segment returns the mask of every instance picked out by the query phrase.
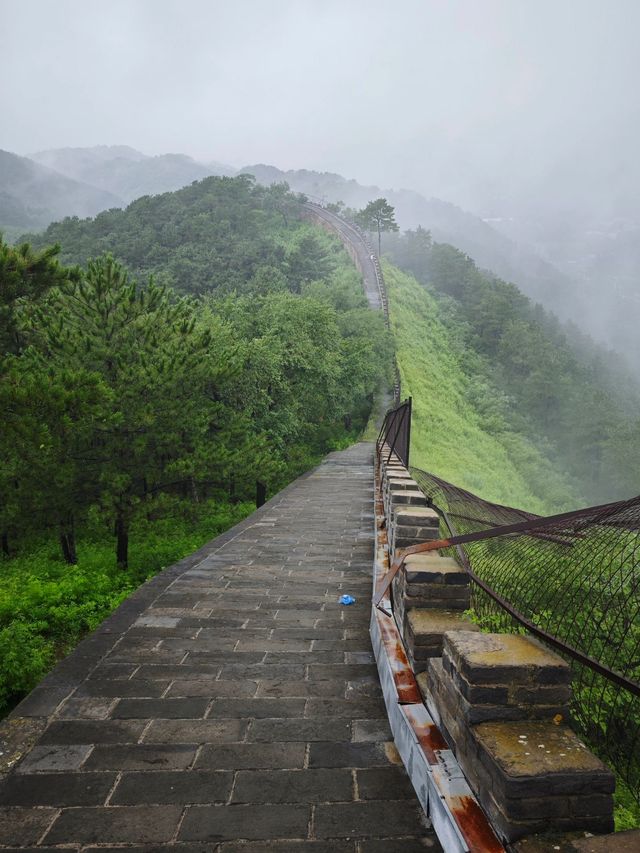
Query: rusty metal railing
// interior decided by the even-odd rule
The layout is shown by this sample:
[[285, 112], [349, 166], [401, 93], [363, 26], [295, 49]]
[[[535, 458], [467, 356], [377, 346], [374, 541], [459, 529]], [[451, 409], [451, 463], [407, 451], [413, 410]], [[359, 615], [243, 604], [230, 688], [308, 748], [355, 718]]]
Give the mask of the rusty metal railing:
[[[407, 468], [409, 461], [411, 422], [412, 399], [410, 397], [386, 413], [376, 444], [376, 458], [381, 459], [384, 449], [387, 454], [387, 462], [394, 452]], [[384, 448], [386, 444], [388, 451]]]

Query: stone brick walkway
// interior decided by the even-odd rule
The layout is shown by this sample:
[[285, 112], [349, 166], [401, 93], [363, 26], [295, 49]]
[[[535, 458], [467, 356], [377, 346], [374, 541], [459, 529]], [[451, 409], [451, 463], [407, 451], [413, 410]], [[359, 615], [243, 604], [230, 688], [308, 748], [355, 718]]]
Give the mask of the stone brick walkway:
[[[4, 728], [4, 759], [13, 769], [0, 785], [0, 847], [44, 851], [57, 845], [88, 850], [134, 849], [140, 853], [162, 850], [218, 853], [275, 851], [329, 853], [412, 853], [440, 847], [432, 831], [424, 828], [419, 807], [391, 741], [368, 636], [373, 545], [372, 446], [363, 443], [329, 456], [319, 468], [295, 482], [246, 521], [145, 585], [71, 655], [18, 707]], [[337, 601], [342, 592], [356, 596], [356, 606], [341, 607]]]

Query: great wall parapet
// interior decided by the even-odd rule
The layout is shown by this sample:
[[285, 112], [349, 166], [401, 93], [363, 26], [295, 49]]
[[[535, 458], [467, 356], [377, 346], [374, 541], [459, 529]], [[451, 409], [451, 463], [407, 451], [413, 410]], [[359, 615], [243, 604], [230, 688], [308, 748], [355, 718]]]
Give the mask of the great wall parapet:
[[[568, 725], [571, 695], [570, 669], [563, 659], [529, 636], [482, 633], [467, 617], [470, 587], [468, 573], [450, 557], [433, 551], [408, 556], [391, 584], [386, 608], [393, 608], [385, 618], [395, 620], [404, 651], [422, 695], [427, 715], [435, 722], [495, 832], [506, 846], [540, 833], [558, 832], [569, 841], [587, 833], [612, 833], [614, 774], [592, 754]], [[439, 516], [422, 496], [409, 472], [388, 446], [384, 446], [379, 467], [380, 504], [384, 507], [389, 565], [409, 546], [439, 539]], [[593, 849], [622, 850], [615, 835], [606, 835], [608, 847]], [[468, 850], [491, 848], [467, 846]]]

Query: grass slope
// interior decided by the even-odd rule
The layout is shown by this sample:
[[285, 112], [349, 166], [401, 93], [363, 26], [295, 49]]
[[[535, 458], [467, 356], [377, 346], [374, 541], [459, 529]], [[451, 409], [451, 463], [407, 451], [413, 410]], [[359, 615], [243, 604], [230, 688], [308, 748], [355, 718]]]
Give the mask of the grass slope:
[[540, 450], [524, 437], [508, 429], [493, 406], [491, 401], [500, 397], [498, 391], [484, 383], [480, 388], [472, 376], [466, 373], [455, 335], [450, 325], [443, 322], [440, 305], [434, 296], [414, 278], [385, 263], [384, 272], [389, 295], [391, 327], [396, 344], [403, 396], [413, 397], [413, 417], [411, 451], [412, 464], [479, 494], [486, 499], [515, 506], [543, 514], [573, 507], [580, 502], [567, 478], [555, 470]]

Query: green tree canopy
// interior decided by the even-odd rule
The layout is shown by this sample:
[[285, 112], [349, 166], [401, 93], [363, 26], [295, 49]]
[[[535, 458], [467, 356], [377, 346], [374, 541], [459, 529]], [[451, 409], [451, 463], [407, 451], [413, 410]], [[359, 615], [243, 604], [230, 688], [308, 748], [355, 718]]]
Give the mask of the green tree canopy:
[[16, 320], [16, 308], [20, 300], [34, 300], [39, 298], [50, 288], [55, 285], [60, 285], [71, 279], [78, 279], [79, 270], [65, 268], [58, 262], [59, 245], [51, 246], [35, 253], [27, 242], [16, 247], [8, 245], [0, 236], [0, 355], [19, 352], [21, 344], [17, 333]]
[[381, 249], [381, 232], [397, 232], [399, 228], [395, 220], [395, 208], [384, 198], [379, 198], [368, 203], [357, 215], [357, 221], [363, 228], [371, 232], [376, 231], [378, 236], [378, 255], [380, 255]]

